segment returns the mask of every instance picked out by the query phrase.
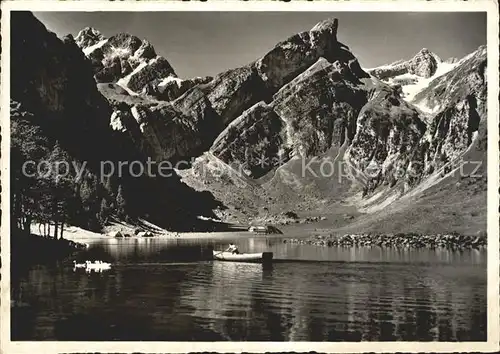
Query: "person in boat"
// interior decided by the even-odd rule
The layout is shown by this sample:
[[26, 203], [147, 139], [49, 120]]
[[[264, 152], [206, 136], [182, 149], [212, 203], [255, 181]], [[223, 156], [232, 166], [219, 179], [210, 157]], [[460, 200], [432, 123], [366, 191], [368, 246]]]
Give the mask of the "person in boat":
[[239, 250], [238, 250], [237, 246], [232, 243], [231, 242], [229, 246], [226, 251], [227, 252], [231, 252], [233, 254], [239, 254]]

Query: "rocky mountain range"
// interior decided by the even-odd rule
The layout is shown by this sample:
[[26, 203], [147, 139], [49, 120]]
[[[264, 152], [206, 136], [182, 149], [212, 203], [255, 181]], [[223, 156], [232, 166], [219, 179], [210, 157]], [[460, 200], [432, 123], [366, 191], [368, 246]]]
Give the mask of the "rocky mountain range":
[[[206, 193], [197, 192], [182, 183], [174, 172], [164, 178], [154, 178], [159, 175], [154, 169], [151, 174], [132, 175], [127, 167], [118, 172], [119, 163], [137, 161], [146, 166], [147, 157], [132, 138], [134, 131], [116, 130], [112, 120], [123, 104], [128, 108], [128, 104], [109, 100], [99, 92], [94, 76], [96, 68], [84, 54], [71, 35], [61, 39], [51, 32], [29, 12], [12, 12], [11, 33], [11, 169], [11, 192], [13, 200], [18, 200], [19, 213], [40, 206], [66, 209], [66, 221], [87, 228], [98, 229], [108, 216], [109, 212], [121, 214], [121, 218], [136, 219], [142, 216], [162, 226], [184, 230], [203, 229], [210, 227], [211, 223], [199, 221], [198, 216], [215, 217], [211, 210], [217, 208], [219, 203]], [[29, 160], [36, 162], [45, 161], [67, 162], [70, 167], [70, 174], [59, 180], [49, 177], [27, 178], [21, 172], [22, 164]], [[37, 218], [54, 217], [52, 212], [46, 208], [38, 211]], [[103, 162], [116, 169], [111, 173], [102, 169]], [[42, 204], [45, 199], [53, 200], [53, 206]], [[58, 184], [61, 188], [56, 194], [56, 188]], [[76, 168], [81, 169], [78, 177]]]
[[[101, 134], [97, 140], [118, 141], [135, 155], [148, 156], [157, 161], [192, 161], [176, 171], [182, 181], [175, 182], [196, 199], [196, 193], [211, 195], [207, 210], [223, 204], [215, 213], [226, 222], [247, 222], [288, 210], [309, 215], [326, 215], [325, 221], [318, 226], [334, 230], [413, 231], [457, 231], [471, 233], [486, 229], [486, 177], [479, 173], [486, 170], [486, 47], [482, 47], [462, 59], [443, 60], [425, 48], [410, 59], [371, 69], [363, 69], [349, 47], [338, 40], [339, 22], [334, 18], [319, 23], [310, 30], [293, 35], [253, 62], [242, 67], [230, 69], [213, 77], [179, 78], [166, 58], [157, 55], [153, 44], [122, 32], [106, 39], [97, 29], [85, 28], [74, 39], [70, 36], [60, 41], [32, 16], [26, 14], [12, 22], [30, 23], [31, 30], [50, 40], [47, 45], [28, 44], [13, 37], [13, 52], [52, 56], [59, 67], [70, 55], [72, 62], [58, 71], [43, 63], [24, 73], [23, 65], [13, 66], [12, 77], [26, 78], [17, 82], [12, 97], [32, 111], [59, 112], [62, 126], [72, 126], [68, 116], [75, 102], [85, 102], [86, 109], [99, 109], [99, 118], [86, 127]], [[76, 145], [81, 149], [92, 149], [83, 137]], [[464, 161], [479, 161], [477, 172], [470, 163], [464, 165]], [[91, 156], [98, 158], [100, 152], [94, 151]]]

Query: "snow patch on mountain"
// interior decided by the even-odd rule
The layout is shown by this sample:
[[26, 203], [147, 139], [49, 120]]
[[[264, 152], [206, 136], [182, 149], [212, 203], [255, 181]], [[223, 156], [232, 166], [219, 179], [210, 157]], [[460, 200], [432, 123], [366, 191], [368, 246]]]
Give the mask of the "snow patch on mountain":
[[131, 107], [130, 111], [133, 117], [136, 121], [139, 127], [141, 132], [144, 133], [145, 123], [143, 118], [137, 107], [138, 106], [135, 106]]
[[112, 59], [116, 57], [132, 57], [131, 53], [132, 54], [130, 49], [128, 48], [124, 48], [111, 46], [112, 50], [110, 55], [109, 56], [110, 59]]
[[88, 47], [83, 48], [83, 50], [82, 50], [86, 56], [88, 56], [95, 50], [102, 47], [102, 46], [108, 42], [108, 39], [103, 39], [95, 44]]
[[119, 112], [116, 111], [112, 113], [110, 120], [110, 125], [113, 130], [118, 131], [125, 131], [125, 127], [124, 127], [122, 122], [120, 118]]
[[[412, 102], [416, 95], [424, 89], [435, 79], [447, 73], [455, 68], [459, 63], [452, 63], [454, 64], [440, 62], [434, 75], [428, 78], [424, 78], [417, 75], [408, 74], [406, 75], [412, 78], [412, 82], [405, 85], [401, 85], [403, 92], [403, 97], [407, 102]], [[387, 81], [390, 85], [398, 82], [399, 80], [403, 80], [405, 75], [401, 75]], [[420, 108], [428, 113], [431, 113], [428, 108], [423, 106], [421, 107], [417, 105]]]
[[[431, 82], [437, 78], [449, 72], [462, 63], [467, 57], [455, 62], [451, 61], [442, 61], [441, 58], [434, 53], [424, 49], [412, 59], [408, 61], [400, 60], [388, 65], [384, 65], [375, 68], [365, 69], [373, 76], [377, 77], [382, 81], [388, 84], [401, 87], [401, 96], [406, 101], [412, 103], [422, 111], [429, 114], [433, 114], [437, 112], [437, 107], [429, 107], [424, 104], [414, 102], [415, 97], [423, 90], [428, 87]], [[420, 67], [432, 67], [432, 71], [426, 70], [419, 70]], [[422, 75], [432, 73], [432, 75]]]
[[176, 77], [170, 76], [168, 76], [160, 81], [160, 82], [157, 86], [159, 91], [162, 92], [165, 90], [166, 86], [172, 82], [175, 82], [178, 88], [180, 88], [183, 81], [182, 79]]

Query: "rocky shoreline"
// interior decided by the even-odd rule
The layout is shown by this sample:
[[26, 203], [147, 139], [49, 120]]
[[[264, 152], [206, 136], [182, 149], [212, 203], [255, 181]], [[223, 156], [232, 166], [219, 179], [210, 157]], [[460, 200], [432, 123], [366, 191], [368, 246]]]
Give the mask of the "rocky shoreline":
[[387, 247], [410, 248], [428, 248], [433, 249], [437, 248], [458, 249], [478, 249], [486, 247], [487, 243], [487, 238], [486, 233], [481, 233], [475, 236], [462, 235], [457, 233], [443, 234], [434, 234], [426, 235], [414, 233], [406, 234], [402, 233], [396, 234], [365, 234], [327, 235], [326, 236], [318, 235], [303, 239], [286, 239], [282, 242], [293, 244], [303, 244], [319, 246], [336, 247]]

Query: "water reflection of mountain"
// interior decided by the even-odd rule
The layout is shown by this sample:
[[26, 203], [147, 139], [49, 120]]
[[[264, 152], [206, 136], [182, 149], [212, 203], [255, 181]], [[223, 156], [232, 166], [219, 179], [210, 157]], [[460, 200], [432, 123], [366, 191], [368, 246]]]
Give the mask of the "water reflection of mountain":
[[[275, 265], [273, 270], [264, 271], [261, 266], [231, 263], [214, 263], [207, 274], [201, 272], [198, 278], [189, 280], [184, 286], [183, 306], [188, 306], [195, 309], [192, 315], [199, 323], [229, 340], [353, 341], [368, 340], [478, 340], [485, 338], [485, 302], [480, 290], [455, 284], [455, 291], [449, 292], [449, 278], [432, 268], [421, 268], [407, 274], [398, 272], [398, 268], [375, 270], [371, 267], [340, 265], [333, 266], [323, 265], [302, 265], [302, 271], [294, 265], [281, 264]], [[466, 333], [465, 328], [475, 328], [475, 331]]]
[[92, 257], [106, 257], [113, 261], [130, 263], [145, 262], [158, 262], [176, 260], [188, 260], [195, 261], [212, 254], [209, 247], [219, 250], [227, 248], [229, 242], [234, 242], [242, 252], [266, 252], [270, 251], [274, 253], [274, 259], [326, 261], [345, 262], [422, 263], [465, 264], [469, 265], [473, 264], [482, 265], [486, 264], [486, 253], [478, 250], [469, 250], [462, 252], [458, 252], [447, 249], [428, 249], [424, 250], [397, 248], [363, 247], [358, 248], [326, 247], [285, 243], [281, 239], [265, 238], [259, 238], [229, 239], [213, 240], [157, 238], [106, 239], [93, 244], [82, 256], [90, 255]]
[[[14, 340], [231, 340], [316, 341], [403, 340], [480, 341], [486, 339], [486, 278], [484, 254], [460, 254], [414, 253], [384, 254], [388, 262], [345, 262], [343, 257], [360, 257], [360, 253], [346, 254], [347, 250], [323, 249], [319, 248], [302, 250], [264, 239], [253, 241], [243, 240], [238, 244], [243, 251], [260, 251], [267, 249], [291, 258], [298, 256], [326, 259], [337, 257], [340, 261], [328, 262], [276, 262], [270, 269], [258, 264], [202, 261], [180, 262], [173, 261], [176, 252], [183, 257], [200, 252], [207, 245], [187, 242], [176, 244], [145, 240], [140, 244], [120, 242], [121, 247], [96, 245], [93, 252], [115, 259], [116, 264], [108, 272], [98, 273], [73, 272], [71, 263], [35, 267], [22, 273], [12, 274], [12, 331]], [[399, 261], [409, 257], [413, 258], [412, 262]], [[213, 247], [224, 247], [223, 241]]]
[[135, 264], [143, 262], [148, 262], [189, 261], [198, 261], [206, 258], [207, 254], [213, 255], [208, 248], [213, 242], [207, 241], [201, 244], [200, 241], [172, 239], [150, 238], [131, 238], [129, 239], [109, 239], [101, 241], [92, 245], [87, 252], [82, 253], [80, 257], [88, 257], [93, 258], [102, 256], [115, 262], [122, 263], [131, 263]]

